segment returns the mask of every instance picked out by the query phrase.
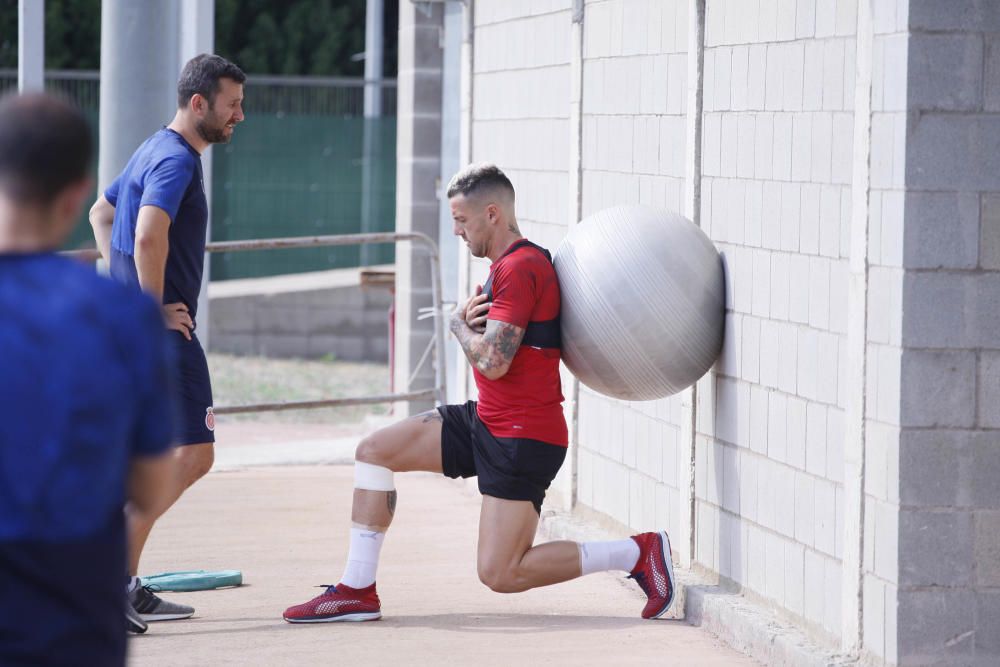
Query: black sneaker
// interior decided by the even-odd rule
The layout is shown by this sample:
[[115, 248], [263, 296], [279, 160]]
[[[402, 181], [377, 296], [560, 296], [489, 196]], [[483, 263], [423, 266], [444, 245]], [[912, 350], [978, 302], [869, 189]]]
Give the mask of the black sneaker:
[[126, 605], [125, 615], [126, 619], [126, 628], [129, 633], [140, 634], [144, 633], [148, 628], [147, 623], [141, 618], [132, 605], [131, 602], [127, 602]]
[[129, 592], [128, 597], [131, 606], [143, 621], [148, 622], [183, 619], [191, 617], [195, 611], [193, 607], [163, 600], [153, 593], [150, 586], [137, 586], [133, 591]]

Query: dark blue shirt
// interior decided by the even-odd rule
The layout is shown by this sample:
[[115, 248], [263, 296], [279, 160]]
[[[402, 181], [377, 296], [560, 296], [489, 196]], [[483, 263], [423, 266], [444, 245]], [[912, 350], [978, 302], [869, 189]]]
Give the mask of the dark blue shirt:
[[203, 271], [208, 214], [200, 154], [175, 131], [165, 127], [150, 137], [136, 150], [123, 171], [105, 192], [105, 198], [116, 208], [111, 243], [110, 273], [115, 279], [138, 289], [139, 283], [134, 259], [136, 226], [140, 207], [149, 205], [165, 210], [171, 221], [169, 232], [169, 251], [165, 272], [163, 303], [183, 302], [195, 319]]
[[124, 660], [124, 594], [125, 550], [123, 509], [127, 471], [132, 457], [159, 455], [169, 448], [173, 430], [169, 350], [159, 309], [148, 297], [96, 275], [92, 268], [52, 254], [0, 255], [0, 589], [0, 656], [0, 664], [112, 664]]

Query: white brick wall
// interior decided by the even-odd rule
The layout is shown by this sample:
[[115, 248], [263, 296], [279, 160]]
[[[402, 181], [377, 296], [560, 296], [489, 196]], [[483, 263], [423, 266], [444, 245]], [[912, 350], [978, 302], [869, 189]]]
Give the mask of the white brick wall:
[[587, 3], [584, 41], [583, 94], [584, 133], [583, 144], [584, 177], [583, 208], [585, 215], [615, 204], [643, 203], [677, 209], [682, 207], [685, 143], [684, 107], [686, 96], [686, 3], [681, 1], [663, 2], [610, 0]]
[[[555, 251], [565, 234], [569, 207], [569, 180], [567, 176], [570, 148], [569, 118], [570, 104], [570, 18], [571, 0], [480, 0], [475, 11], [473, 126], [473, 160], [496, 162], [511, 179], [517, 192], [517, 215], [522, 232], [530, 239]], [[470, 285], [482, 283], [488, 271], [488, 262], [473, 260], [470, 264]], [[594, 475], [594, 460], [580, 457], [579, 473], [593, 479], [605, 479]], [[570, 466], [565, 466], [552, 487], [564, 491], [569, 488]], [[509, 49], [511, 43], [529, 45], [525, 48]], [[588, 486], [585, 492], [593, 498], [595, 491]], [[615, 495], [603, 489], [601, 495]]]
[[[586, 3], [583, 56], [583, 215], [614, 205], [644, 203], [678, 211], [683, 207], [685, 161], [687, 154], [685, 113], [687, 90], [687, 1], [609, 0]], [[683, 451], [679, 445], [681, 409], [677, 397], [647, 404], [615, 401], [581, 388], [579, 443], [582, 460], [587, 460], [587, 477], [578, 477], [581, 502], [636, 529], [660, 526], [679, 532], [679, 473]], [[627, 483], [616, 496], [583, 490], [588, 483], [607, 490], [607, 484], [597, 482], [619, 469], [628, 469]], [[714, 546], [714, 530], [709, 536]]]
[[[843, 431], [847, 294], [846, 229], [852, 168], [855, 4], [806, 0], [711, 0], [707, 3], [702, 164], [702, 225], [725, 255], [732, 292], [728, 297], [727, 334], [739, 338], [725, 343], [721, 362], [715, 367], [715, 439], [724, 444], [722, 481], [714, 481], [715, 448], [705, 445], [696, 458], [700, 522], [726, 528], [729, 541], [699, 535], [697, 561], [710, 566], [709, 543], [719, 549], [725, 575], [836, 638], [840, 631], [840, 577], [838, 520], [842, 525]], [[882, 131], [891, 148], [898, 137], [891, 124]], [[894, 165], [888, 165], [886, 179], [894, 178]]]
[[[778, 605], [834, 645], [841, 633], [845, 506], [844, 440], [850, 399], [849, 294], [855, 159], [854, 137], [857, 0], [706, 0], [701, 146], [688, 146], [688, 0], [588, 0], [583, 34], [582, 205], [584, 216], [611, 205], [642, 203], [683, 210], [686, 170], [697, 148], [701, 162], [701, 224], [724, 256], [727, 274], [726, 338], [720, 361], [699, 385], [695, 439], [695, 561]], [[924, 200], [908, 200], [907, 181], [923, 177], [908, 170], [908, 68], [911, 64], [910, 4], [907, 0], [875, 0], [872, 67], [865, 392], [866, 438], [864, 617], [865, 650], [877, 658], [896, 659], [896, 604], [908, 590], [899, 584], [901, 489], [907, 487], [900, 442], [908, 427], [972, 430], [1000, 425], [990, 401], [1000, 390], [977, 378], [996, 369], [993, 341], [963, 314], [989, 318], [998, 301], [987, 292], [1000, 265], [1000, 245], [979, 219], [988, 202], [976, 188], [956, 187], [956, 201], [930, 186]], [[473, 145], [475, 157], [501, 163], [519, 188], [519, 216], [528, 235], [554, 248], [563, 236], [569, 209], [570, 0], [478, 0], [476, 18]], [[646, 404], [612, 400], [580, 388], [577, 496], [582, 504], [636, 530], [655, 525], [677, 532], [688, 502], [682, 486], [690, 445], [681, 441], [682, 408], [677, 397]], [[961, 396], [933, 415], [902, 380], [941, 372], [960, 379]], [[956, 314], [921, 328], [912, 324], [936, 304], [912, 298], [934, 294]], [[959, 89], [964, 77], [948, 82], [957, 104], [986, 99], [988, 84]], [[987, 57], [999, 48], [977, 36], [979, 46], [944, 52]], [[989, 76], [1000, 65], [960, 60], [955, 67]], [[933, 220], [962, 220], [960, 234], [942, 234]], [[950, 144], [925, 146], [928, 154], [949, 156]], [[951, 37], [934, 36], [923, 45], [948, 44]], [[924, 13], [935, 3], [918, 3]]]

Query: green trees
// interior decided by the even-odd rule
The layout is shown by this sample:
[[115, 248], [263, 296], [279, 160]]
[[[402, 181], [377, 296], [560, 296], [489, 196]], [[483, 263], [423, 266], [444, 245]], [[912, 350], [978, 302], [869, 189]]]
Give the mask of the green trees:
[[[248, 73], [271, 74], [345, 76], [362, 76], [364, 68], [363, 61], [352, 61], [351, 56], [364, 50], [365, 0], [216, 0], [216, 52], [236, 62]], [[46, 69], [99, 69], [101, 0], [46, 0]], [[17, 68], [18, 17], [18, 0], [0, 0], [0, 68]], [[385, 0], [385, 75], [394, 77], [396, 69], [396, 42], [398, 0]]]
[[[70, 69], [95, 70], [99, 68], [100, 50], [100, 0], [45, 0], [45, 64], [47, 69]], [[18, 35], [18, 0], [0, 0], [0, 68], [13, 69], [17, 67]]]
[[17, 66], [18, 8], [18, 0], [0, 0], [0, 68], [13, 68]]
[[[294, 0], [283, 2], [271, 0], [216, 0], [216, 49], [219, 54], [234, 60], [246, 71], [252, 73], [361, 76], [364, 70], [363, 61], [351, 61], [351, 55], [364, 51], [365, 0]], [[387, 34], [395, 36], [396, 2], [386, 2], [386, 12]], [[392, 62], [388, 74], [395, 73], [395, 39], [386, 40], [393, 50], [385, 54], [387, 63]]]
[[101, 0], [45, 0], [45, 69], [72, 69], [95, 70], [100, 67], [100, 30]]

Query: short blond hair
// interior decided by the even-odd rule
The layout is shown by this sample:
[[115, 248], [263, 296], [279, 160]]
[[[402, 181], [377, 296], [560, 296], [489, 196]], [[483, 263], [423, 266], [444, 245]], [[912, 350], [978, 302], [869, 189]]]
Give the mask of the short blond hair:
[[473, 163], [463, 168], [453, 176], [448, 185], [447, 194], [448, 199], [460, 195], [470, 197], [487, 192], [499, 192], [507, 196], [513, 201], [515, 196], [514, 188], [510, 180], [497, 165], [490, 163]]

